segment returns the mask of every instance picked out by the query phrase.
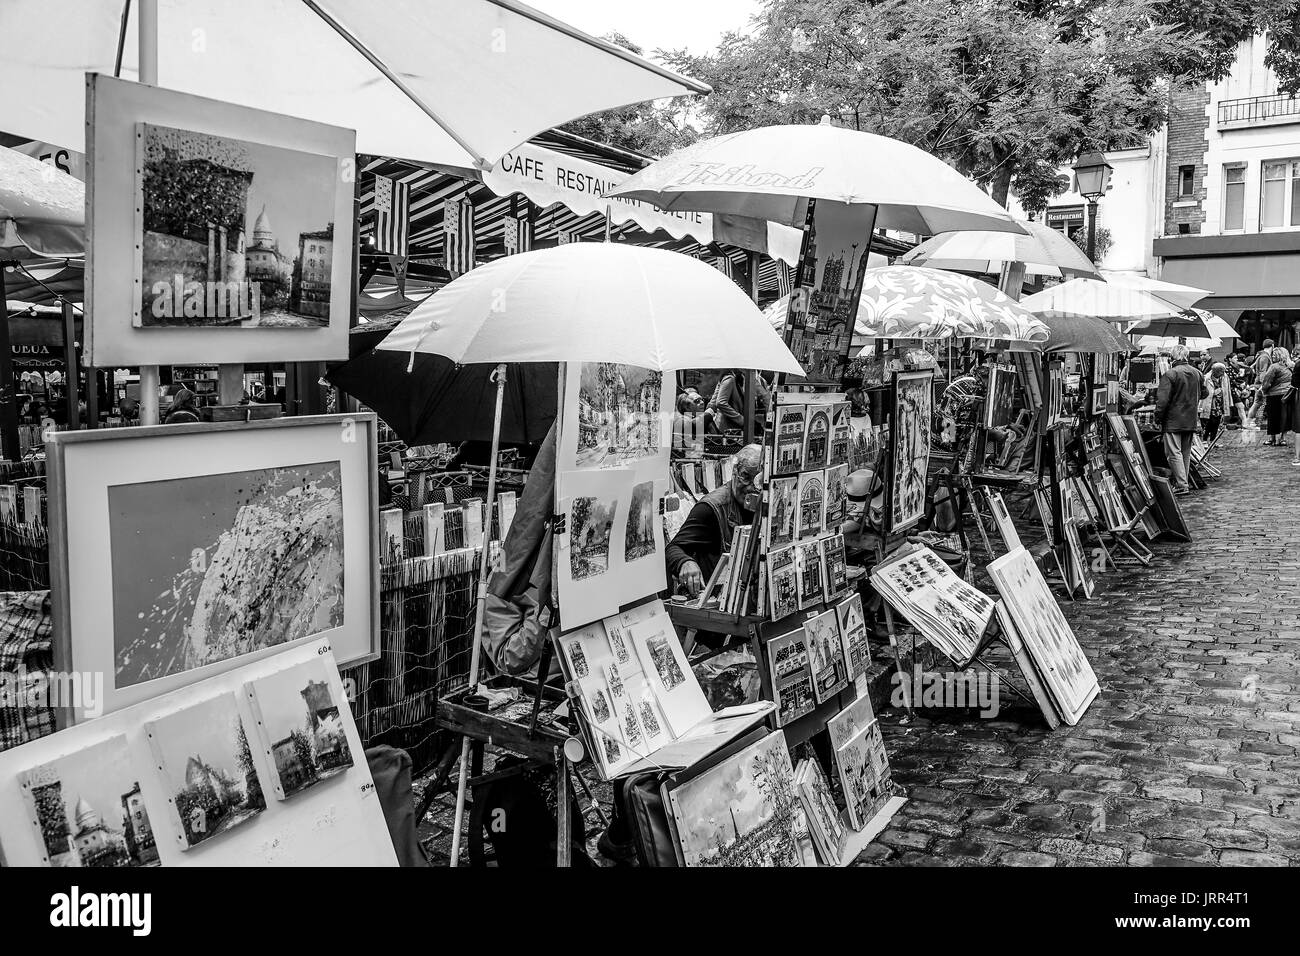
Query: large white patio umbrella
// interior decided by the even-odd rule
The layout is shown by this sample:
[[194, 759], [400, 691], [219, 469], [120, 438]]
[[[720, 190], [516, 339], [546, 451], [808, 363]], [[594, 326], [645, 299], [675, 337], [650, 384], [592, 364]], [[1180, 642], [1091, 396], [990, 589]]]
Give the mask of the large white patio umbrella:
[[458, 363], [557, 362], [612, 362], [656, 369], [740, 367], [803, 375], [795, 358], [747, 295], [720, 271], [695, 258], [666, 250], [615, 243], [573, 243], [505, 257], [466, 273], [423, 302], [376, 347], [384, 350], [440, 354]]
[[85, 190], [81, 182], [54, 167], [11, 149], [0, 147], [0, 261], [83, 256], [85, 247]]
[[1051, 312], [1092, 316], [1111, 321], [1126, 321], [1179, 316], [1211, 292], [1207, 290], [1140, 277], [1126, 276], [1111, 276], [1105, 281], [1081, 278], [1062, 283], [1021, 300], [1020, 305], [1034, 313]]
[[[137, 17], [157, 10], [157, 86], [355, 129], [359, 151], [458, 167], [486, 168], [505, 152], [543, 130], [593, 112], [652, 99], [708, 92], [709, 86], [678, 75], [512, 0], [134, 0], [128, 7], [121, 76], [138, 78]], [[0, 9], [0, 129], [79, 150], [84, 140], [85, 72], [113, 74], [125, 0], [3, 0]]]
[[1020, 221], [1020, 225], [1027, 231], [1025, 235], [986, 231], [947, 232], [930, 238], [900, 257], [899, 262], [906, 265], [922, 265], [952, 271], [984, 274], [997, 273], [1008, 262], [1024, 263], [1026, 276], [1042, 275], [1069, 278], [1078, 277], [1101, 278], [1101, 273], [1078, 246], [1060, 232], [1041, 223]]
[[[740, 367], [803, 375], [803, 369], [757, 307], [730, 278], [700, 260], [671, 251], [613, 243], [572, 243], [551, 248], [508, 256], [465, 273], [423, 302], [378, 345], [377, 349], [411, 353], [424, 352], [441, 355], [458, 363], [496, 363], [497, 395], [486, 501], [494, 501], [507, 362], [611, 362], [655, 369]], [[471, 690], [477, 685], [488, 576], [488, 547], [482, 549], [475, 627], [468, 680]], [[469, 757], [469, 737], [463, 742], [451, 857], [457, 863]]]
[[971, 229], [1022, 232], [1014, 217], [974, 184], [938, 158], [914, 146], [887, 137], [835, 127], [824, 122], [818, 125], [779, 125], [709, 138], [662, 158], [621, 183], [611, 194], [653, 203], [668, 211], [700, 211], [769, 221], [802, 228], [808, 199], [823, 199], [849, 204], [871, 204], [877, 207], [875, 226], [922, 234]]

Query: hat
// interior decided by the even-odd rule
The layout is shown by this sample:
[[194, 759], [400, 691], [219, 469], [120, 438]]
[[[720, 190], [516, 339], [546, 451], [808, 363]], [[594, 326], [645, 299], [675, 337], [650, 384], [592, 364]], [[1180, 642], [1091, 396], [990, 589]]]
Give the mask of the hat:
[[1222, 362], [1215, 362], [1212, 366], [1212, 371], [1221, 372], [1226, 370], [1226, 365]]

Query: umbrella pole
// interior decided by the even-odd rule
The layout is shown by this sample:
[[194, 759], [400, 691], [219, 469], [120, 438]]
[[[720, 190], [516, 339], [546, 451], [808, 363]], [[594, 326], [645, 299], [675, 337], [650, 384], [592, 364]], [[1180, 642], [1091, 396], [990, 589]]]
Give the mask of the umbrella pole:
[[[487, 594], [491, 536], [489, 532], [482, 545], [478, 590], [468, 683], [469, 693], [476, 693], [480, 662], [481, 642]], [[486, 512], [488, 519], [485, 523], [490, 530], [491, 510], [495, 496], [506, 374], [506, 364], [498, 364], [493, 374], [497, 387], [491, 455], [489, 466]], [[450, 866], [457, 867], [461, 841], [471, 744], [469, 736], [464, 736], [462, 746], [450, 859]], [[538, 674], [538, 680], [544, 682], [546, 675]]]
[[9, 335], [8, 308], [4, 269], [0, 263], [0, 314], [5, 319], [0, 325], [0, 451], [4, 458], [17, 462], [22, 460], [17, 424], [16, 398], [13, 381], [11, 340]]

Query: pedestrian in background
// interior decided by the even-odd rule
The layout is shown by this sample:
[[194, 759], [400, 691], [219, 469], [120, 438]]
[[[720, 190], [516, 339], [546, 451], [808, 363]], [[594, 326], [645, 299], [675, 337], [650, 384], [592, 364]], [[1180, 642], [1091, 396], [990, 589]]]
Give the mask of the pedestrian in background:
[[1286, 447], [1286, 432], [1291, 430], [1291, 403], [1287, 399], [1291, 386], [1293, 365], [1289, 351], [1282, 347], [1276, 347], [1271, 350], [1272, 361], [1259, 379], [1259, 390], [1265, 404], [1267, 420], [1268, 438], [1263, 444], [1274, 447]]
[[1200, 413], [1206, 440], [1212, 443], [1218, 436], [1220, 427], [1225, 417], [1233, 407], [1231, 380], [1225, 364], [1216, 362], [1212, 364], [1210, 371], [1205, 376], [1205, 382], [1210, 394], [1200, 402]]
[[1192, 442], [1198, 426], [1198, 407], [1201, 400], [1210, 394], [1204, 377], [1188, 360], [1188, 348], [1184, 345], [1175, 345], [1169, 350], [1173, 366], [1159, 379], [1155, 416], [1163, 434], [1163, 444], [1171, 473], [1174, 494], [1182, 496], [1190, 493], [1188, 470], [1191, 459]]

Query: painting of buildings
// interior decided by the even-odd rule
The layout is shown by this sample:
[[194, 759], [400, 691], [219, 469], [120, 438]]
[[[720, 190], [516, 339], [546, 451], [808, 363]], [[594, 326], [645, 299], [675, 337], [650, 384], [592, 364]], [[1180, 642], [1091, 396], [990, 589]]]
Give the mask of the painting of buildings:
[[805, 406], [783, 406], [778, 409], [775, 463], [775, 472], [783, 474], [799, 473], [803, 468], [805, 420]]
[[804, 472], [800, 477], [798, 486], [799, 506], [798, 534], [799, 538], [815, 537], [820, 534], [824, 526], [825, 508], [825, 494], [824, 471]]
[[[332, 264], [337, 161], [332, 157], [167, 127], [141, 124], [137, 198], [140, 211], [139, 272], [142, 299], [134, 323], [137, 327], [266, 328], [317, 328], [327, 326], [332, 292]], [[280, 243], [287, 236], [290, 253]]]
[[158, 865], [159, 857], [149, 817], [133, 772], [125, 737], [120, 735], [20, 773], [18, 781], [41, 839], [47, 865], [55, 867], [142, 867]]
[[683, 861], [686, 866], [743, 866], [788, 867], [802, 865], [795, 834], [795, 812], [799, 799], [794, 786], [794, 775], [783, 732], [775, 732], [669, 792]]
[[332, 691], [333, 669], [325, 659], [317, 658], [250, 682], [245, 688], [258, 721], [259, 738], [275, 769], [274, 791], [279, 799], [284, 799], [342, 773], [354, 764], [338, 703]]
[[664, 384], [662, 373], [634, 366], [609, 363], [582, 363], [576, 413], [577, 447], [575, 468], [620, 467], [640, 459], [657, 455], [666, 450], [663, 446], [662, 396]]
[[828, 461], [830, 446], [831, 426], [829, 406], [808, 406], [803, 469], [816, 469], [825, 467]]
[[629, 562], [655, 554], [657, 549], [654, 522], [656, 515], [654, 488], [654, 482], [643, 482], [634, 486], [629, 506], [625, 538], [625, 561]]
[[145, 724], [145, 731], [180, 828], [179, 840], [181, 849], [188, 849], [252, 820], [265, 809], [265, 799], [245, 728], [233, 695], [227, 694], [186, 707]]

